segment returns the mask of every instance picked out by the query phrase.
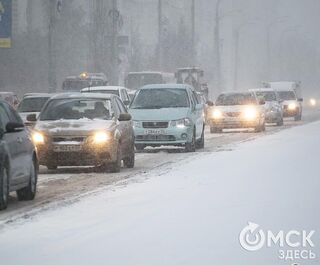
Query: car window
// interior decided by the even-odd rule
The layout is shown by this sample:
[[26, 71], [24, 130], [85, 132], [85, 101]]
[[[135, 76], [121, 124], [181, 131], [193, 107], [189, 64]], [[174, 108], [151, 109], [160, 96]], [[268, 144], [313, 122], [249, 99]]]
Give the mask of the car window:
[[117, 98], [116, 99], [116, 100], [118, 107], [120, 111], [120, 113], [127, 113], [127, 111], [125, 107], [121, 101]]
[[192, 92], [192, 96], [195, 103], [196, 104], [200, 104], [200, 101], [197, 94], [193, 91]]
[[6, 110], [3, 104], [0, 104], [0, 129], [5, 130], [5, 128], [8, 122], [10, 122], [10, 119]]

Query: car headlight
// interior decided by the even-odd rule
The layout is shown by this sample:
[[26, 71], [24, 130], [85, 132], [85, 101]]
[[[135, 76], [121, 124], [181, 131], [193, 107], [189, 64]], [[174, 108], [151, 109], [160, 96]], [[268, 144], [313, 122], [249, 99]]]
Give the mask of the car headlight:
[[45, 140], [45, 139], [42, 133], [38, 132], [34, 132], [32, 135], [32, 139], [34, 144], [38, 145], [40, 144], [44, 144]]
[[317, 103], [316, 99], [312, 98], [310, 100], [310, 105], [314, 107], [315, 105], [316, 107]]
[[254, 107], [250, 107], [246, 109], [245, 108], [244, 115], [245, 119], [248, 120], [253, 120], [257, 118], [258, 116], [258, 112]]
[[108, 142], [111, 138], [110, 134], [109, 134], [105, 132], [97, 132], [94, 134], [93, 141], [96, 144], [102, 144]]
[[170, 125], [173, 127], [182, 128], [186, 128], [184, 127], [190, 126], [192, 125], [192, 121], [188, 118], [186, 118], [182, 119], [173, 121], [171, 121]]
[[213, 110], [212, 113], [212, 118], [215, 119], [221, 119], [223, 116], [222, 112], [219, 110]]
[[142, 122], [140, 121], [133, 121], [133, 127], [136, 128], [142, 128]]
[[288, 105], [288, 109], [291, 110], [295, 110], [297, 107], [296, 103], [291, 103]]

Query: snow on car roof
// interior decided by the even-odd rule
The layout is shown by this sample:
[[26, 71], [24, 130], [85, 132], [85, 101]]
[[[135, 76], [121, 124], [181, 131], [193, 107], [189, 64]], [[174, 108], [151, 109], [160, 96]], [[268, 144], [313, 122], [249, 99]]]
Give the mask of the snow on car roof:
[[76, 92], [73, 92], [69, 93], [63, 93], [57, 94], [50, 99], [60, 99], [77, 98], [84, 98], [101, 99], [110, 99], [113, 97], [118, 97], [115, 95], [110, 94], [94, 93], [84, 93]]
[[257, 88], [253, 89], [250, 89], [247, 91], [252, 92], [264, 92], [262, 91], [269, 92], [274, 92], [276, 91], [272, 88]]
[[188, 89], [186, 88], [192, 89], [192, 87], [186, 84], [152, 84], [150, 85], [143, 86], [142, 88], [139, 89]]
[[119, 86], [98, 86], [96, 87], [90, 87], [84, 88], [80, 91], [82, 92], [97, 91], [110, 90], [114, 90], [114, 91], [122, 89], [126, 89], [126, 88]]
[[38, 98], [47, 97], [51, 97], [55, 95], [56, 94], [44, 93], [28, 93], [24, 95], [23, 98], [23, 99], [28, 98]]

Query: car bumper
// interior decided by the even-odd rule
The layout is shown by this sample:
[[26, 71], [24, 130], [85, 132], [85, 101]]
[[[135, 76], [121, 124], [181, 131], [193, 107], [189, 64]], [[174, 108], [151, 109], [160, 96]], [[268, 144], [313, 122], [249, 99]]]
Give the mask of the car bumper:
[[[110, 143], [100, 146], [95, 146], [77, 145], [75, 146], [81, 146], [81, 150], [73, 151], [74, 150], [66, 151], [56, 151], [56, 146], [61, 146], [64, 144], [54, 145], [55, 144], [44, 146], [37, 146], [39, 161], [40, 165], [44, 165], [53, 164], [59, 166], [81, 166], [100, 165], [105, 163], [112, 162], [116, 161], [117, 155], [117, 147], [115, 143]], [[64, 146], [69, 146], [68, 144]]]
[[184, 145], [188, 142], [192, 142], [193, 132], [193, 126], [181, 128], [175, 128], [153, 129], [150, 130], [158, 131], [159, 132], [151, 134], [149, 132], [150, 129], [143, 128], [135, 128], [135, 143], [140, 144], [152, 146], [171, 145], [176, 146], [180, 146]]
[[300, 112], [300, 110], [301, 109], [297, 108], [293, 110], [285, 109], [284, 108], [283, 115], [285, 117], [293, 117], [297, 116]]
[[265, 119], [267, 123], [271, 123], [276, 122], [280, 120], [281, 120], [282, 116], [283, 115], [279, 112], [267, 112], [265, 116]]
[[226, 120], [210, 120], [210, 126], [212, 126], [219, 129], [226, 129], [245, 128], [254, 128], [262, 124], [262, 121], [260, 124], [260, 120], [249, 121], [245, 120], [230, 120], [224, 119]]

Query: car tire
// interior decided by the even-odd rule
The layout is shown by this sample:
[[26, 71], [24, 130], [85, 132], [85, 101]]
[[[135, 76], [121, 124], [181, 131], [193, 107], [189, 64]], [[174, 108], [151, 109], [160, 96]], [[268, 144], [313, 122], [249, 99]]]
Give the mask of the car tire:
[[1, 169], [0, 176], [0, 210], [3, 210], [7, 208], [9, 193], [9, 173], [8, 166], [4, 165]]
[[141, 151], [145, 149], [143, 148], [147, 147], [143, 144], [135, 144], [135, 147], [137, 151]]
[[134, 145], [132, 145], [131, 149], [130, 147], [129, 155], [125, 158], [123, 160], [124, 166], [127, 168], [134, 168], [135, 162], [135, 154]]
[[196, 148], [201, 149], [203, 149], [205, 145], [204, 132], [205, 134], [205, 126], [204, 124], [202, 132], [201, 137], [197, 142], [196, 144]]
[[212, 134], [217, 133], [221, 133], [222, 131], [222, 129], [219, 129], [213, 126], [210, 126], [210, 133]]
[[284, 125], [284, 121], [282, 117], [276, 124], [278, 126], [283, 126]]
[[258, 125], [255, 129], [254, 131], [257, 133], [264, 132], [266, 130], [265, 123], [261, 124], [263, 125]]
[[109, 168], [111, 173], [119, 173], [121, 169], [121, 157], [120, 142], [118, 145], [116, 157], [116, 161], [109, 164]]
[[189, 144], [188, 141], [185, 145], [185, 151], [188, 152], [195, 152], [196, 150], [196, 137], [195, 128], [193, 133], [192, 140]]
[[302, 120], [302, 116], [303, 115], [299, 114], [295, 116], [294, 119], [296, 121], [301, 121]]
[[17, 190], [17, 196], [19, 201], [23, 201], [32, 200], [35, 198], [37, 187], [38, 172], [37, 167], [35, 162], [32, 163], [32, 164], [28, 186], [19, 190]]
[[57, 170], [58, 166], [55, 164], [50, 164], [52, 163], [46, 165], [46, 166], [48, 170]]

